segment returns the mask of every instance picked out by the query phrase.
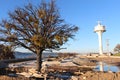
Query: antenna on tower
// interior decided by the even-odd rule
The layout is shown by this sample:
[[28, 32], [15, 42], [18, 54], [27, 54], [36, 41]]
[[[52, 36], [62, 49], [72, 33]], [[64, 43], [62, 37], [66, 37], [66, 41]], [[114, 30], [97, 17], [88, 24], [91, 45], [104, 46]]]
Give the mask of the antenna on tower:
[[109, 39], [106, 39], [106, 43], [107, 53], [110, 57], [109, 48]]
[[101, 24], [101, 21], [97, 21], [98, 24]]

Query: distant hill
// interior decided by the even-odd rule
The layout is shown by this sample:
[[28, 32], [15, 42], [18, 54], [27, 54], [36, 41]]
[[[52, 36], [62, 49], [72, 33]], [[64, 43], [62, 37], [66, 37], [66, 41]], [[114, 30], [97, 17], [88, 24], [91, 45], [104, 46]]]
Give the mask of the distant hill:
[[14, 56], [16, 57], [14, 58], [31, 58], [36, 57], [36, 54], [28, 52], [15, 52]]

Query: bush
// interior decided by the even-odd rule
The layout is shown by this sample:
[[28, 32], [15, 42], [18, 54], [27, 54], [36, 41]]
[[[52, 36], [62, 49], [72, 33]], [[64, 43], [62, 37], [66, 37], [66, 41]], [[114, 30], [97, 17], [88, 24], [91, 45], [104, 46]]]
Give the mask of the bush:
[[14, 56], [14, 52], [12, 51], [12, 47], [10, 46], [6, 46], [1, 44], [0, 47], [0, 60], [7, 59], [11, 59], [16, 58]]
[[120, 53], [115, 53], [117, 54], [113, 54], [113, 56], [120, 56]]

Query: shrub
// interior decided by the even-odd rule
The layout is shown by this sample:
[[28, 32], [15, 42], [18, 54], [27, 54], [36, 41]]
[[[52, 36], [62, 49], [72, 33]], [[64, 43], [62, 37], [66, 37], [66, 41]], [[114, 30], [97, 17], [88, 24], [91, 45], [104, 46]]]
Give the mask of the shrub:
[[113, 54], [113, 56], [120, 56], [120, 53], [115, 53], [117, 54]]
[[16, 58], [14, 56], [14, 52], [12, 51], [12, 47], [10, 46], [6, 46], [2, 44], [0, 44], [0, 60], [7, 59], [11, 59]]

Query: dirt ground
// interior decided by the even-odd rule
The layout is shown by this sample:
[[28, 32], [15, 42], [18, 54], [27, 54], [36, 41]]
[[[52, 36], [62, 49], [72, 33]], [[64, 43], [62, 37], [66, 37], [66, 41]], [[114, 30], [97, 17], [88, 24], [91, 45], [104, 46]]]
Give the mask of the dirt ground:
[[[0, 80], [30, 80], [29, 78], [26, 78], [22, 76], [19, 76], [19, 77], [11, 77], [6, 75], [0, 75]], [[32, 79], [31, 79], [32, 80]]]
[[90, 71], [86, 72], [86, 73], [79, 76], [75, 79], [74, 77], [72, 80], [120, 80], [120, 72], [115, 73], [109, 72], [91, 72]]

